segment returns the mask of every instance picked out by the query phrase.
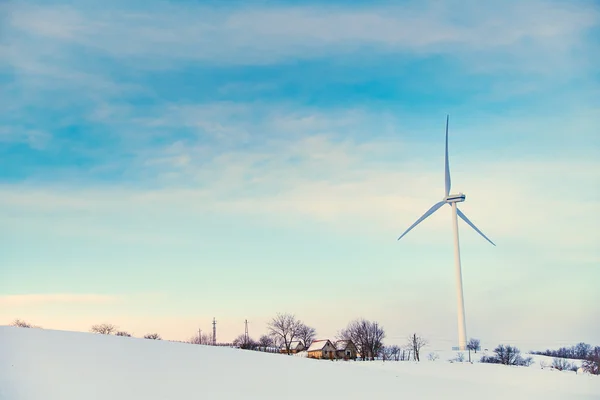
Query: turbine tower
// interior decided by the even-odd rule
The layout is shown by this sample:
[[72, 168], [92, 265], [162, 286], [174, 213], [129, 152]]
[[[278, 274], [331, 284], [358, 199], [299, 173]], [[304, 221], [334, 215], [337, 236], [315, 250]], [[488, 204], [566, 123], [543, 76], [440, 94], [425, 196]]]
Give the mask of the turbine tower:
[[459, 349], [466, 350], [467, 341], [466, 326], [463, 291], [458, 227], [458, 216], [462, 219], [471, 227], [490, 243], [495, 246], [495, 244], [476, 227], [457, 207], [457, 203], [465, 201], [466, 197], [463, 193], [454, 194], [450, 194], [451, 183], [448, 154], [448, 128], [449, 116], [447, 116], [446, 127], [445, 166], [445, 196], [441, 201], [435, 204], [421, 217], [402, 234], [398, 239], [399, 240], [420, 223], [444, 205], [447, 204], [451, 206], [452, 210], [452, 221], [454, 236], [455, 270], [456, 287], [457, 291], [458, 327]]

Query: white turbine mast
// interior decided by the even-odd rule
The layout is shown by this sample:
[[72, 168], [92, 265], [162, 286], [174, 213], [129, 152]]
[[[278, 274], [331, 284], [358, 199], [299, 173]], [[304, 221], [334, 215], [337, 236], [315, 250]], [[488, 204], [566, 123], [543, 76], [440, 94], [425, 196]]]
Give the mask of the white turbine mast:
[[422, 216], [401, 235], [398, 239], [399, 240], [420, 223], [440, 208], [445, 204], [451, 205], [452, 211], [452, 222], [454, 235], [455, 269], [457, 296], [458, 331], [459, 347], [460, 350], [466, 350], [467, 339], [465, 313], [463, 292], [458, 228], [458, 216], [490, 243], [495, 246], [495, 244], [486, 236], [469, 220], [465, 214], [458, 209], [457, 203], [465, 201], [466, 197], [463, 193], [454, 194], [450, 194], [451, 184], [448, 153], [448, 128], [449, 116], [448, 114], [446, 124], [445, 166], [445, 196], [441, 201], [435, 204]]

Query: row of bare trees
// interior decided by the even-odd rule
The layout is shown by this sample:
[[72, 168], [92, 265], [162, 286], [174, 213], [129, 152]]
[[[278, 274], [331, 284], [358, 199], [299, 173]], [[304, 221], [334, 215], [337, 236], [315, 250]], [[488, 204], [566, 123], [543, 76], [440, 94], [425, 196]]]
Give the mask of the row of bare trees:
[[[415, 361], [420, 361], [422, 348], [428, 345], [428, 341], [418, 334], [414, 333], [407, 338], [406, 345], [402, 346], [395, 345], [389, 346], [383, 346], [380, 352], [379, 357], [384, 361], [388, 360], [399, 361], [408, 361], [412, 359]], [[429, 359], [431, 360], [432, 356], [430, 355]]]
[[[399, 346], [392, 346], [386, 347], [383, 342], [386, 336], [384, 328], [377, 322], [360, 318], [350, 322], [346, 327], [339, 332], [336, 338], [340, 340], [351, 340], [355, 345], [362, 360], [372, 360], [379, 358], [386, 360], [409, 360], [412, 356], [415, 361], [420, 361], [421, 349], [428, 344], [427, 340], [415, 333], [408, 338], [407, 345], [403, 348]], [[261, 345], [250, 342], [244, 335], [240, 335], [234, 343], [243, 348], [256, 348], [262, 346], [275, 346], [284, 349], [287, 354], [291, 353], [291, 342], [300, 341], [307, 349], [316, 337], [316, 330], [298, 319], [293, 314], [279, 313], [267, 324], [268, 334], [260, 338]], [[473, 343], [473, 349], [479, 349], [479, 340]]]
[[582, 360], [582, 368], [587, 372], [594, 375], [600, 375], [600, 346], [594, 346], [583, 342], [582, 342], [570, 347], [562, 347], [557, 350], [535, 351], [530, 353], [534, 354], [555, 357], [552, 366], [559, 370], [577, 370], [576, 364], [566, 361], [570, 359]]
[[[584, 371], [593, 375], [600, 375], [600, 346], [592, 347], [590, 346], [587, 350], [586, 358], [582, 359], [581, 367]], [[568, 370], [573, 371], [578, 371], [579, 369], [576, 363], [570, 362], [568, 358], [554, 357], [551, 367], [560, 371]], [[546, 366], [542, 363], [542, 367]]]
[[[107, 323], [99, 324], [94, 325], [90, 328], [90, 332], [105, 335], [109, 335], [113, 334], [116, 336], [130, 337], [132, 336], [129, 332], [125, 331], [119, 330], [115, 325]], [[158, 340], [162, 340], [161, 336], [157, 333], [149, 333], [143, 336], [146, 339]]]
[[[110, 335], [114, 334], [116, 336], [131, 337], [132, 335], [126, 331], [122, 331], [112, 324], [105, 323], [93, 325], [90, 329], [90, 332], [106, 335]], [[31, 328], [44, 329], [40, 326], [34, 325], [27, 322], [23, 320], [15, 319], [11, 325], [16, 327], [25, 328]], [[143, 336], [147, 339], [161, 340], [161, 336], [157, 333], [150, 333]]]
[[234, 339], [233, 344], [234, 346], [242, 349], [263, 351], [267, 351], [275, 347], [275, 340], [271, 337], [267, 335], [263, 335], [257, 340], [252, 339], [251, 337], [244, 334], [242, 334]]
[[200, 335], [195, 335], [191, 337], [188, 341], [188, 343], [202, 345], [208, 345], [212, 344], [212, 338], [210, 335], [206, 334], [202, 334]]
[[541, 355], [558, 358], [571, 359], [586, 360], [590, 354], [594, 349], [592, 345], [582, 342], [570, 347], [562, 347], [556, 350], [552, 350], [548, 349], [544, 351], [532, 351], [531, 354]]

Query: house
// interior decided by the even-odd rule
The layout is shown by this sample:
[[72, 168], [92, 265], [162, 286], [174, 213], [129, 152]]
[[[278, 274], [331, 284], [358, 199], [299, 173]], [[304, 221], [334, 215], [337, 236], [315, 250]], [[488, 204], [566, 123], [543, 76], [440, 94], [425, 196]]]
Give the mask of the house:
[[323, 340], [317, 340], [313, 341], [307, 351], [308, 353], [308, 358], [323, 359], [332, 359], [336, 358], [336, 348], [329, 339], [325, 339]]
[[352, 360], [356, 360], [357, 356], [357, 349], [354, 343], [350, 340], [339, 340], [335, 342], [336, 353], [337, 359]]
[[[290, 354], [295, 354], [304, 350], [306, 348], [305, 347], [301, 341], [292, 341], [290, 344]], [[286, 347], [282, 346], [280, 350], [281, 353], [287, 353]]]

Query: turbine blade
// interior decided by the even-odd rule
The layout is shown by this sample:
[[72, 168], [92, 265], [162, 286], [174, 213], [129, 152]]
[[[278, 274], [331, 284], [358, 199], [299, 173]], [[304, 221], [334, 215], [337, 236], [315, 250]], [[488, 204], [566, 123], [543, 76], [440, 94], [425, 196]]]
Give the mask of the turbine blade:
[[451, 186], [451, 182], [449, 166], [448, 147], [448, 131], [449, 115], [447, 115], [446, 132], [445, 156], [445, 196], [448, 196], [450, 192]]
[[484, 234], [468, 219], [464, 213], [462, 213], [457, 207], [457, 214], [469, 225], [477, 232], [482, 236], [489, 242], [493, 245], [496, 246], [488, 237]]
[[404, 236], [411, 230], [421, 222], [424, 220], [445, 204], [446, 204], [445, 201], [440, 201], [434, 205], [421, 217], [403, 233], [398, 239], [399, 240]]

